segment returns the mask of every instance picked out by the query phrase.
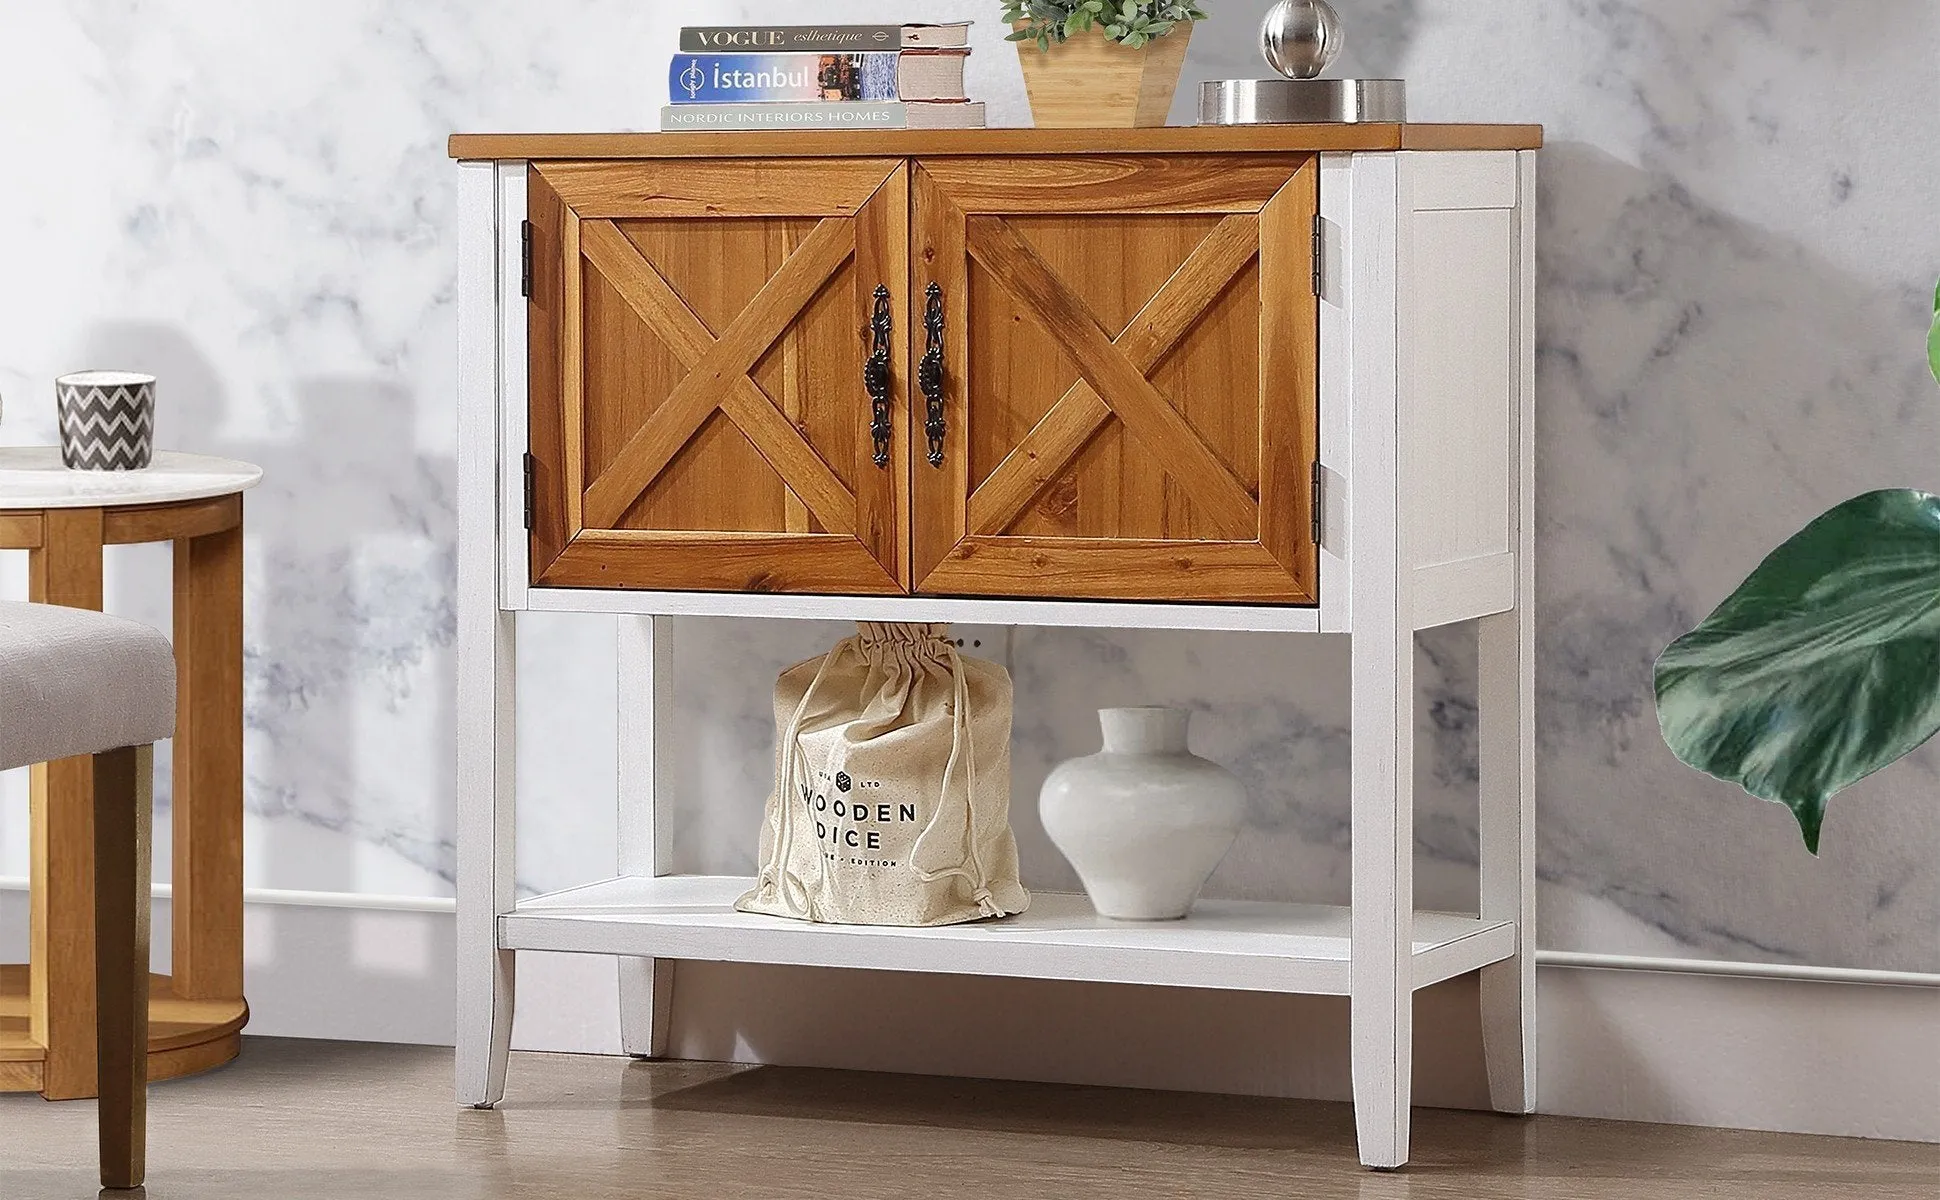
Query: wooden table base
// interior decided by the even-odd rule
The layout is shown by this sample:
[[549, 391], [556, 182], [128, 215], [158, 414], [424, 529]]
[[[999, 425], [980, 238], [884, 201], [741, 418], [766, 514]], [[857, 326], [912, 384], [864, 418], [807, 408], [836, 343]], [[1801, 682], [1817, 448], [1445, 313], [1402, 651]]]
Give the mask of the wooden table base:
[[[0, 550], [26, 550], [29, 600], [97, 610], [103, 606], [103, 547], [154, 541], [173, 541], [173, 640], [178, 670], [177, 722], [172, 768], [171, 976], [151, 976], [148, 1078], [164, 1079], [212, 1068], [235, 1057], [248, 1011], [243, 995], [243, 493], [261, 474], [249, 464], [159, 452], [151, 470], [100, 476], [64, 471], [53, 448], [0, 448]], [[0, 967], [0, 1091], [36, 1091], [50, 1099], [92, 1097], [97, 1092], [94, 867], [94, 761], [86, 756], [34, 766], [30, 790], [31, 877], [28, 967]]]
[[[249, 1017], [244, 1000], [185, 1000], [174, 995], [170, 976], [150, 975], [150, 1027], [148, 1079], [156, 1081], [197, 1073], [234, 1060], [240, 1049], [240, 1032]], [[0, 966], [0, 1092], [41, 1092], [44, 1048], [33, 1041], [28, 1031], [28, 968], [23, 965]]]

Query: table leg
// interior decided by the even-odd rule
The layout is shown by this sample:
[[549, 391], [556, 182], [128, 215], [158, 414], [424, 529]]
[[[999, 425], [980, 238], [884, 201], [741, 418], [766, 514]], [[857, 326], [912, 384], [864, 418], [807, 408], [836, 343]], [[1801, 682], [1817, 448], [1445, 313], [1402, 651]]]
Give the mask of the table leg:
[[178, 667], [178, 717], [173, 774], [172, 941], [173, 992], [184, 999], [233, 999], [243, 995], [243, 723], [242, 626], [243, 530], [238, 527], [174, 543], [174, 638]]
[[[45, 1050], [41, 1093], [49, 1099], [85, 1098], [96, 1095], [94, 943], [94, 786], [92, 757], [77, 757], [35, 766], [31, 772], [30, 965], [29, 1033]], [[103, 601], [102, 566], [103, 514], [101, 509], [47, 509], [41, 546], [29, 551], [29, 600], [99, 611]]]
[[145, 1165], [149, 976], [153, 746], [116, 749], [94, 756], [96, 816], [94, 921], [96, 930], [99, 1090], [98, 1108], [100, 1175], [103, 1188], [131, 1189], [142, 1185]]

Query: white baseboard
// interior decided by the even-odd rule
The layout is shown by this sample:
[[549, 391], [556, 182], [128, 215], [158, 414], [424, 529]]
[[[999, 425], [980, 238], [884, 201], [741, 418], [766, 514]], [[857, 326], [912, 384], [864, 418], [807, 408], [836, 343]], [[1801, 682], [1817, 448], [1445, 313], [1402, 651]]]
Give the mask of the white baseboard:
[[[1348, 1097], [1347, 1010], [1342, 1000], [1012, 980], [679, 963], [670, 1053], [682, 1057], [1335, 1099]], [[1576, 969], [1615, 962], [1559, 963], [1539, 973], [1539, 1105], [1543, 1112], [1618, 1119], [1940, 1142], [1940, 989], [1804, 979], [1702, 975], [1668, 970], [1661, 960], [1640, 970]], [[247, 909], [246, 951], [252, 1034], [449, 1045], [453, 1031], [453, 927], [448, 902], [310, 901], [301, 896], [257, 894]], [[606, 957], [532, 954], [520, 957], [515, 1045], [527, 1049], [609, 1054], [619, 1050], [616, 967]], [[1426, 1106], [1487, 1107], [1473, 980], [1456, 980], [1421, 993], [1417, 1008], [1417, 1100]], [[0, 959], [19, 958], [25, 943], [25, 895], [0, 886]], [[156, 901], [157, 970], [167, 963], [167, 900]]]

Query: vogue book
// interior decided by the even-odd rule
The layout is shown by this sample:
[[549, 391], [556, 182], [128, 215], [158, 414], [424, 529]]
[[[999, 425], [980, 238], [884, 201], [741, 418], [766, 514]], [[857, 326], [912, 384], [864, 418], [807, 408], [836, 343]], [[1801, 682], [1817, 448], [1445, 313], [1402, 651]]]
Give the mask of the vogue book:
[[879, 51], [956, 48], [967, 46], [969, 22], [943, 24], [686, 27], [680, 33], [679, 50], [685, 53], [737, 53]]

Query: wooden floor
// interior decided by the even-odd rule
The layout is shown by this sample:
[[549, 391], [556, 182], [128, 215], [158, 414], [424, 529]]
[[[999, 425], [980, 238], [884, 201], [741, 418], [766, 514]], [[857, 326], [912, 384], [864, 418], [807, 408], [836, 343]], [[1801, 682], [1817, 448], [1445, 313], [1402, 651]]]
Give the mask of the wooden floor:
[[[1631, 1198], [1930, 1200], [1940, 1197], [1940, 1146], [1757, 1134], [1552, 1118], [1519, 1119], [1438, 1110], [1416, 1113], [1416, 1163], [1401, 1174], [1373, 1174], [1357, 1168], [1347, 1105], [1068, 1087], [547, 1055], [515, 1055], [507, 1104], [492, 1112], [453, 1108], [448, 1050], [246, 1038], [242, 1058], [225, 1069], [151, 1089], [150, 1198], [390, 1200], [641, 1197], [1040, 1200], [1086, 1197], [1255, 1197], [1378, 1200], [1627, 1200]], [[50, 1104], [32, 1096], [0, 1095], [0, 1196], [8, 1200], [69, 1200], [94, 1193], [93, 1103]]]

